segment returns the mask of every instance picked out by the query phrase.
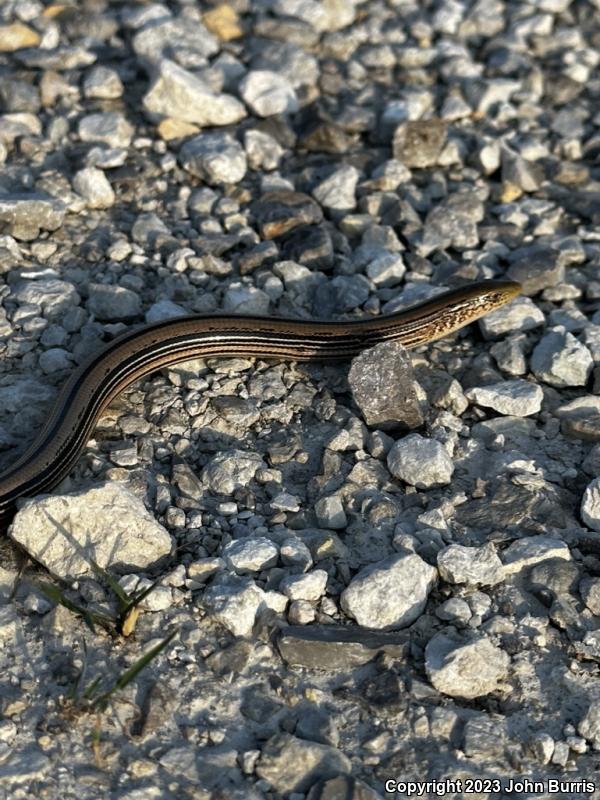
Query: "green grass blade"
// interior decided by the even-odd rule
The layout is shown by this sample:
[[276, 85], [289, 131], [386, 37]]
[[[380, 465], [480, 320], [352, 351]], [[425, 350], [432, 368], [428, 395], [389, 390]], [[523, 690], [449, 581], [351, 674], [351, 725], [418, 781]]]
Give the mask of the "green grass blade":
[[92, 696], [96, 690], [102, 679], [102, 675], [98, 675], [90, 682], [84, 691], [82, 697], [87, 700], [90, 700]]
[[122, 673], [108, 690], [96, 698], [92, 703], [92, 708], [105, 708], [108, 701], [115, 692], [124, 688], [135, 679], [138, 674], [163, 650], [164, 650], [178, 632], [177, 629], [173, 631], [157, 645], [144, 654], [128, 669]]
[[92, 569], [98, 578], [108, 586], [119, 600], [119, 613], [122, 613], [121, 605], [129, 603], [130, 597], [125, 591], [111, 573], [104, 569], [91, 558], [89, 560]]
[[43, 594], [54, 603], [59, 604], [66, 608], [73, 613], [79, 615], [90, 629], [92, 633], [96, 633], [95, 624], [106, 627], [115, 621], [109, 616], [85, 608], [66, 597], [55, 585], [44, 582], [37, 582], [36, 585]]

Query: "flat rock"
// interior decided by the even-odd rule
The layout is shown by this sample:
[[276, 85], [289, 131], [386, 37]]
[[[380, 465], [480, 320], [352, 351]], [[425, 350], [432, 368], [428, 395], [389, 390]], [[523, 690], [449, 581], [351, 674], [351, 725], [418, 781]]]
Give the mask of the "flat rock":
[[357, 625], [348, 626], [334, 625], [311, 625], [309, 626], [289, 626], [282, 630], [277, 643], [282, 658], [290, 665], [329, 671], [347, 670], [371, 661], [381, 653], [385, 653], [395, 659], [402, 659], [407, 655], [408, 639], [405, 633], [375, 631], [371, 628]]
[[541, 409], [543, 398], [543, 391], [538, 385], [525, 380], [516, 379], [499, 383], [472, 388], [466, 391], [466, 397], [472, 402], [480, 406], [490, 408], [504, 415], [523, 417], [538, 413]]
[[511, 544], [502, 554], [506, 574], [514, 574], [526, 568], [550, 559], [558, 559], [571, 560], [570, 550], [564, 541], [548, 536], [540, 535], [520, 539]]

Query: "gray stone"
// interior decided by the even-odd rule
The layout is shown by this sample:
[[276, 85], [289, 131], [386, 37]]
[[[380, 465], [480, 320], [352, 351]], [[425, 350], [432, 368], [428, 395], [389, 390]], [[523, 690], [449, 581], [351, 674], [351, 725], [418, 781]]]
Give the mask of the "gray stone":
[[374, 258], [367, 264], [366, 271], [368, 278], [374, 283], [376, 287], [386, 287], [393, 286], [401, 282], [406, 270], [401, 254], [383, 251]]
[[26, 502], [15, 517], [9, 532], [10, 537], [59, 579], [71, 581], [86, 575], [95, 576], [92, 560], [104, 568], [115, 567], [143, 570], [169, 554], [171, 549], [171, 538], [165, 529], [159, 525], [137, 497], [118, 483], [109, 483], [69, 495], [42, 496]]
[[600, 578], [594, 577], [586, 577], [579, 583], [579, 591], [586, 606], [595, 616], [600, 616]]
[[265, 593], [250, 578], [227, 575], [212, 583], [204, 592], [201, 599], [201, 604], [214, 620], [222, 625], [235, 636], [250, 636], [253, 629], [258, 611], [266, 607]]
[[247, 538], [232, 541], [223, 548], [222, 555], [227, 565], [238, 573], [258, 572], [271, 567], [277, 563], [279, 551], [277, 546], [269, 539], [265, 537], [245, 537]]
[[342, 773], [350, 773], [352, 766], [350, 761], [342, 752], [331, 746], [299, 739], [287, 733], [279, 733], [269, 739], [263, 746], [256, 770], [259, 777], [267, 781], [274, 790], [286, 794], [304, 792], [319, 779], [323, 780], [337, 776]]
[[292, 601], [298, 600], [317, 601], [324, 595], [329, 573], [321, 569], [316, 569], [302, 575], [293, 575], [285, 577], [281, 582], [279, 586], [279, 591], [286, 595]]
[[538, 413], [541, 409], [543, 398], [543, 392], [540, 386], [529, 381], [516, 379], [495, 384], [470, 388], [466, 393], [466, 397], [473, 403], [480, 406], [490, 408], [504, 415], [523, 417]]
[[193, 175], [202, 179], [211, 185], [216, 185], [221, 183], [234, 184], [242, 180], [246, 172], [247, 166], [246, 155], [240, 144], [229, 134], [216, 132], [212, 133], [201, 134], [187, 141], [180, 150], [179, 159], [183, 167]]
[[502, 580], [504, 573], [502, 563], [492, 542], [480, 547], [468, 547], [456, 544], [451, 545], [440, 551], [437, 556], [437, 563], [440, 576], [450, 584], [466, 584], [470, 586], [483, 585], [494, 585]]
[[347, 519], [341, 498], [337, 495], [330, 495], [332, 496], [323, 497], [318, 500], [315, 505], [315, 512], [319, 526], [325, 528], [336, 530], [340, 530], [345, 528], [347, 524]]
[[253, 212], [259, 225], [261, 236], [265, 239], [273, 239], [282, 236], [299, 227], [320, 223], [323, 218], [323, 212], [319, 205], [310, 197], [303, 193], [286, 190], [278, 190], [264, 193], [253, 207]]
[[218, 452], [204, 468], [202, 475], [203, 481], [210, 490], [216, 493], [229, 495], [239, 488], [245, 488], [252, 479], [259, 468], [264, 468], [265, 464], [258, 453], [235, 450]]
[[478, 322], [483, 335], [487, 339], [498, 338], [508, 333], [529, 331], [546, 323], [544, 314], [529, 297], [517, 297], [508, 304], [497, 310], [489, 313]]
[[562, 329], [554, 329], [545, 334], [533, 351], [530, 362], [533, 373], [541, 380], [554, 386], [582, 386], [586, 384], [593, 367], [593, 359], [588, 349], [571, 334]]
[[402, 659], [407, 655], [407, 633], [373, 631], [370, 627], [362, 627], [357, 625], [347, 626], [329, 624], [327, 625], [312, 625], [308, 627], [292, 626], [283, 629], [278, 640], [278, 649], [283, 658], [289, 665], [328, 671], [346, 670], [367, 663], [382, 653], [388, 654], [391, 658]]
[[151, 305], [145, 315], [145, 321], [149, 324], [188, 315], [189, 313], [186, 309], [170, 300], [163, 299]]
[[87, 167], [77, 172], [73, 179], [73, 188], [86, 199], [86, 204], [89, 208], [98, 209], [110, 208], [115, 203], [115, 194], [107, 178], [103, 171], [94, 167]]
[[361, 173], [353, 165], [342, 165], [312, 190], [313, 197], [319, 202], [322, 207], [335, 212], [346, 213], [354, 209], [356, 205], [355, 190]]
[[347, 588], [342, 592], [340, 600], [343, 610], [361, 625], [377, 629], [394, 629], [408, 626], [422, 614], [429, 594], [436, 580], [436, 570], [415, 554], [406, 555], [398, 554], [363, 568], [352, 580]]
[[385, 430], [401, 427], [410, 429], [420, 427], [424, 420], [417, 393], [418, 384], [416, 383], [410, 355], [402, 345], [396, 342], [384, 342], [362, 352], [353, 359], [348, 376], [348, 380], [353, 397], [363, 416], [367, 425]]
[[452, 460], [441, 443], [433, 439], [427, 439], [418, 434], [410, 434], [393, 445], [387, 457], [387, 464], [390, 471], [394, 476], [419, 489], [426, 489], [449, 484], [452, 478], [454, 467]]
[[505, 720], [489, 717], [485, 713], [471, 718], [465, 724], [463, 734], [464, 742], [463, 749], [467, 757], [484, 761], [491, 759], [503, 757], [506, 745], [507, 735]]
[[394, 133], [392, 145], [393, 157], [406, 166], [412, 168], [421, 168], [434, 166], [437, 162], [446, 140], [446, 123], [438, 119], [431, 119], [427, 120], [410, 121], [400, 124]]
[[600, 750], [600, 700], [594, 700], [589, 705], [583, 717], [577, 725], [577, 730], [579, 734], [591, 743], [595, 750]]
[[424, 226], [422, 240], [418, 247], [418, 254], [424, 257], [437, 250], [445, 249], [451, 246], [459, 250], [469, 249], [477, 246], [479, 242], [477, 223], [483, 219], [484, 209], [481, 201], [474, 192], [462, 192], [450, 196], [447, 201], [433, 205], [428, 214]]
[[139, 214], [131, 229], [131, 234], [133, 241], [147, 248], [157, 248], [162, 241], [171, 238], [170, 231], [164, 222], [155, 214], [151, 212]]
[[[593, 395], [584, 395], [562, 405], [553, 412], [561, 421], [561, 431], [564, 435], [586, 441], [600, 441], [600, 397]], [[593, 449], [586, 458], [589, 466], [594, 464], [595, 457]], [[588, 471], [584, 461], [584, 469]]]
[[50, 320], [59, 319], [81, 301], [74, 285], [68, 282], [54, 278], [41, 278], [36, 280], [23, 280], [18, 282], [12, 291], [12, 298], [20, 304], [30, 304], [40, 306], [46, 318]]
[[200, 78], [167, 59], [162, 59], [156, 67], [151, 85], [143, 100], [144, 108], [152, 115], [158, 115], [196, 124], [202, 127], [235, 124], [246, 116], [244, 105], [231, 95], [216, 92]]
[[442, 632], [433, 637], [428, 643], [425, 652], [425, 667], [430, 681], [437, 690], [452, 697], [467, 699], [485, 696], [495, 691], [500, 683], [506, 679], [510, 660], [507, 654], [491, 642], [489, 638], [482, 636], [467, 639]]
[[15, 112], [0, 115], [0, 143], [5, 147], [13, 145], [19, 137], [38, 136], [42, 135], [42, 128], [40, 120], [35, 114], [28, 112]]
[[584, 492], [581, 504], [581, 517], [586, 526], [596, 531], [600, 531], [600, 478], [596, 478], [589, 483]]
[[506, 575], [515, 574], [524, 569], [550, 559], [557, 559], [571, 560], [571, 555], [568, 547], [563, 540], [539, 534], [538, 536], [526, 537], [513, 542], [503, 553], [504, 569]]
[[208, 59], [219, 51], [219, 41], [196, 19], [186, 19], [184, 15], [174, 18], [165, 18], [166, 16], [145, 24], [141, 30], [134, 35], [132, 42], [135, 53], [150, 63], [175, 56], [182, 66], [190, 68], [204, 66]]
[[248, 161], [249, 168], [256, 170], [276, 170], [285, 151], [285, 150], [274, 137], [263, 131], [255, 129], [250, 129], [244, 132], [244, 145]]
[[487, 115], [491, 108], [496, 105], [507, 102], [510, 98], [512, 94], [520, 88], [520, 82], [513, 80], [502, 78], [487, 78], [484, 80], [469, 80], [464, 82], [464, 88], [465, 96], [471, 107], [475, 111], [483, 115]]
[[135, 129], [120, 112], [100, 112], [84, 116], [80, 121], [78, 127], [78, 133], [82, 142], [100, 142], [115, 148], [127, 148], [130, 144]]
[[[23, 791], [27, 791], [26, 786], [34, 782], [38, 783], [47, 779], [47, 775], [53, 768], [51, 759], [35, 745], [31, 744], [20, 749], [14, 749], [4, 756], [10, 755], [7, 759], [3, 761], [3, 779], [5, 783], [13, 787], [12, 793], [17, 794]], [[22, 784], [22, 789], [15, 788]]]
[[505, 186], [515, 187], [524, 192], [534, 192], [539, 189], [543, 180], [543, 168], [538, 164], [532, 161], [527, 160], [517, 153], [512, 151], [505, 147], [502, 152], [501, 167], [501, 171], [502, 181]]
[[113, 69], [100, 65], [93, 67], [85, 76], [83, 82], [83, 92], [86, 97], [94, 99], [116, 99], [122, 96], [124, 89], [123, 84], [117, 72]]
[[269, 295], [260, 289], [253, 286], [236, 282], [229, 285], [224, 296], [223, 305], [225, 311], [235, 313], [255, 314], [264, 315], [269, 313], [270, 303]]
[[240, 96], [249, 107], [253, 113], [260, 117], [267, 117], [287, 113], [293, 113], [298, 110], [298, 102], [294, 88], [284, 75], [270, 70], [250, 70], [240, 82], [239, 87]]
[[445, 621], [466, 625], [472, 617], [472, 611], [468, 603], [461, 598], [456, 597], [452, 597], [436, 608], [435, 613], [438, 618]]
[[489, 351], [502, 371], [513, 376], [524, 376], [527, 372], [527, 361], [525, 351], [526, 343], [525, 338], [521, 335], [515, 335], [496, 343], [490, 347]]
[[521, 284], [523, 294], [532, 296], [549, 287], [553, 287], [564, 280], [565, 272], [564, 263], [559, 252], [551, 248], [541, 248], [537, 247], [526, 253], [511, 264], [505, 276]]
[[6, 193], [0, 194], [0, 232], [7, 232], [16, 239], [28, 241], [37, 238], [41, 229], [53, 231], [60, 227], [63, 223], [66, 209], [61, 201], [41, 192], [25, 192], [23, 193]]
[[46, 374], [52, 375], [60, 371], [72, 369], [73, 365], [73, 357], [71, 353], [62, 348], [52, 347], [42, 353], [39, 358], [39, 365], [42, 371]]
[[99, 284], [90, 284], [89, 290], [88, 309], [97, 318], [103, 321], [111, 321], [130, 320], [139, 316], [141, 312], [141, 304], [139, 295], [135, 292], [120, 286]]

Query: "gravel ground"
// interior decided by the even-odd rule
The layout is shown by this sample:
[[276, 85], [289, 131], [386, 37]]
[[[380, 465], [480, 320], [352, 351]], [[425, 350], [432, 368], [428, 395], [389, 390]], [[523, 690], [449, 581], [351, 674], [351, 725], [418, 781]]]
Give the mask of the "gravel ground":
[[[465, 331], [408, 355], [399, 345], [382, 344], [348, 364], [300, 366], [241, 358], [188, 362], [141, 381], [111, 403], [72, 474], [49, 496], [26, 501], [0, 547], [0, 794], [7, 798], [372, 800], [391, 797], [600, 798], [600, 243], [600, 6], [598, 0], [263, 0], [143, 2], [3, 0], [0, 13], [0, 454], [7, 467], [45, 421], [57, 389], [75, 366], [123, 329], [184, 314], [218, 311], [346, 320], [386, 313], [474, 279], [506, 277], [523, 283], [522, 296]], [[102, 694], [171, 633], [173, 637], [126, 687]], [[124, 614], [122, 597], [150, 589], [135, 611]]]

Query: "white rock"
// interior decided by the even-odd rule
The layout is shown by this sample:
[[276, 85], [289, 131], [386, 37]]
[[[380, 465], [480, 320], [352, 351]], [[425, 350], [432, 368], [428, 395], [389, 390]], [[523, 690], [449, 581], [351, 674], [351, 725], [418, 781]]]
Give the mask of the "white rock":
[[581, 516], [586, 526], [596, 531], [600, 532], [600, 476], [591, 481], [586, 488], [583, 497], [581, 505]]
[[94, 488], [67, 495], [42, 496], [27, 501], [15, 517], [8, 534], [35, 559], [46, 567], [55, 576], [64, 580], [74, 580], [82, 576], [94, 575], [91, 559], [105, 569], [115, 565], [143, 570], [171, 552], [171, 537], [146, 509], [141, 500], [121, 484], [110, 482]]
[[498, 684], [506, 678], [510, 661], [508, 656], [504, 651], [497, 647], [485, 636], [466, 641], [452, 635], [441, 633], [433, 637], [426, 646], [425, 655], [425, 667], [432, 685], [439, 691], [450, 696], [471, 699], [489, 694], [498, 688]]
[[246, 174], [247, 166], [246, 154], [241, 146], [233, 136], [219, 132], [200, 134], [187, 141], [182, 147], [179, 154], [179, 160], [186, 171], [212, 185], [221, 183], [230, 184], [238, 184]]
[[495, 384], [472, 388], [466, 391], [466, 396], [472, 403], [484, 407], [489, 407], [503, 415], [522, 417], [537, 413], [541, 410], [543, 398], [543, 390], [539, 385], [522, 379], [514, 379]]
[[115, 194], [110, 183], [103, 171], [94, 167], [87, 167], [77, 172], [73, 179], [73, 188], [86, 200], [86, 204], [89, 208], [102, 209], [111, 207], [115, 201]]
[[483, 335], [487, 339], [498, 338], [508, 333], [528, 331], [545, 323], [545, 315], [529, 297], [518, 297], [503, 307], [486, 315], [478, 322]]
[[252, 632], [257, 612], [265, 603], [264, 592], [249, 578], [243, 578], [235, 576], [227, 576], [221, 581], [213, 584], [206, 589], [202, 597], [201, 604], [213, 618], [224, 626], [235, 636], [249, 636]]
[[324, 570], [320, 569], [316, 569], [308, 573], [301, 575], [294, 575], [285, 577], [281, 582], [279, 588], [290, 600], [298, 600], [317, 601], [324, 593], [328, 578], [328, 573]]
[[360, 176], [360, 171], [351, 165], [343, 165], [337, 169], [328, 177], [316, 186], [312, 191], [314, 198], [325, 208], [335, 211], [348, 212], [354, 209], [356, 205], [355, 189]]
[[202, 479], [210, 490], [218, 494], [231, 495], [236, 489], [246, 487], [258, 469], [265, 466], [260, 454], [239, 450], [231, 450], [218, 453], [210, 460], [203, 470]]
[[260, 117], [266, 117], [279, 114], [293, 113], [298, 110], [298, 101], [293, 87], [285, 76], [269, 70], [250, 70], [239, 84], [240, 95], [253, 112]]
[[590, 351], [570, 333], [560, 327], [545, 334], [533, 351], [530, 362], [532, 372], [541, 380], [554, 386], [582, 386], [586, 384], [593, 367], [593, 360]]
[[446, 581], [453, 584], [482, 585], [494, 585], [503, 579], [503, 566], [492, 543], [489, 543], [481, 547], [468, 547], [456, 544], [451, 545], [438, 552], [437, 559], [438, 569], [442, 578]]
[[158, 65], [150, 88], [143, 100], [144, 108], [153, 115], [159, 115], [199, 125], [203, 127], [235, 124], [247, 115], [242, 103], [231, 95], [213, 92], [212, 88], [195, 75], [168, 59], [162, 59]]
[[505, 575], [515, 574], [526, 568], [549, 559], [559, 558], [565, 560], [570, 560], [571, 556], [568, 546], [562, 540], [548, 536], [538, 535], [520, 539], [514, 542], [504, 551], [503, 556]]
[[429, 593], [435, 582], [437, 571], [415, 554], [406, 555], [398, 554], [363, 568], [352, 580], [348, 587], [342, 592], [340, 600], [343, 610], [361, 625], [372, 628], [392, 629], [405, 627], [415, 621], [424, 610]]
[[223, 557], [227, 565], [238, 573], [251, 572], [256, 572], [273, 566], [277, 563], [279, 552], [277, 545], [266, 537], [248, 537], [243, 539], [235, 540], [227, 544], [223, 550]]
[[435, 439], [427, 439], [418, 434], [412, 434], [396, 442], [389, 451], [387, 458], [387, 464], [390, 471], [394, 476], [419, 489], [425, 489], [449, 484], [454, 470], [454, 465], [444, 446]]

